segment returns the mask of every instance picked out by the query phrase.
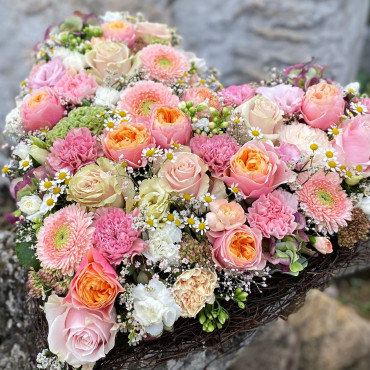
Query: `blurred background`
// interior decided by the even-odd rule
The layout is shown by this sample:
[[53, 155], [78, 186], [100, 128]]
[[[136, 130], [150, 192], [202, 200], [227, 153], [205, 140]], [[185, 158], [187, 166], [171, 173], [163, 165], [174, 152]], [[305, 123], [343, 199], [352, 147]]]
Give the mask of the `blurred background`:
[[[328, 66], [327, 75], [343, 84], [357, 80], [361, 82], [363, 91], [370, 90], [370, 45], [369, 0], [209, 0], [201, 2], [196, 0], [0, 0], [0, 45], [2, 62], [0, 66], [0, 130], [4, 128], [4, 117], [14, 106], [14, 97], [18, 94], [20, 82], [28, 75], [31, 63], [29, 56], [33, 45], [42, 38], [45, 30], [51, 23], [58, 23], [77, 9], [84, 13], [127, 10], [133, 13], [142, 12], [148, 20], [173, 25], [183, 37], [183, 47], [206, 59], [208, 64], [220, 70], [223, 85], [246, 83], [264, 78], [272, 66], [280, 68], [299, 62], [308, 62], [314, 57], [316, 62]], [[353, 271], [335, 279], [325, 293], [313, 292], [302, 309], [286, 321], [280, 320], [258, 333], [252, 343], [246, 339], [238, 338], [239, 351], [219, 361], [213, 361], [207, 369], [257, 369], [291, 370], [300, 369], [331, 370], [368, 370], [370, 366], [370, 272], [366, 269], [359, 272]], [[14, 206], [8, 195], [6, 179], [0, 178], [0, 327], [4, 329], [0, 333], [0, 369], [32, 369], [28, 352], [33, 343], [28, 334], [32, 322], [22, 311], [26, 296], [24, 271], [19, 268], [14, 251], [14, 235], [4, 220], [4, 213], [12, 210]], [[172, 369], [201, 369], [215, 357], [215, 353], [209, 351], [168, 365]], [[6, 160], [6, 151], [0, 154], [0, 167]], [[0, 145], [6, 139], [0, 135]]]

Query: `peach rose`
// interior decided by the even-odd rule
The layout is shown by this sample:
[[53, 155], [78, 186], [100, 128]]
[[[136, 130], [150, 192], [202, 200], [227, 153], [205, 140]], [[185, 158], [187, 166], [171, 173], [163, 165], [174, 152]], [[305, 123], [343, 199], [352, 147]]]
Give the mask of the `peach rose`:
[[136, 38], [143, 42], [147, 44], [151, 44], [155, 41], [164, 42], [171, 44], [171, 38], [172, 38], [170, 29], [165, 24], [145, 22], [141, 22], [136, 24]]
[[252, 229], [245, 225], [243, 225], [223, 232], [213, 243], [213, 257], [215, 262], [222, 267], [233, 268], [240, 270], [260, 270], [264, 268], [266, 262], [263, 258], [262, 249], [262, 236], [259, 230]]
[[281, 126], [284, 113], [275, 102], [261, 95], [257, 95], [252, 98], [248, 100], [237, 108], [236, 109], [237, 112], [240, 112], [245, 121], [245, 124], [249, 127], [255, 127], [260, 128], [262, 133], [266, 135], [276, 134]]
[[208, 166], [195, 154], [186, 152], [179, 152], [175, 154], [174, 161], [166, 160], [161, 167], [158, 173], [159, 177], [163, 178], [166, 187], [169, 192], [178, 192], [183, 194], [187, 193], [195, 197], [205, 194], [208, 190], [209, 186], [209, 178], [206, 172], [208, 170]]
[[105, 155], [109, 158], [117, 162], [127, 161], [128, 165], [134, 168], [138, 168], [141, 164], [142, 152], [143, 149], [154, 143], [154, 140], [149, 129], [144, 124], [140, 123], [125, 122], [117, 126], [111, 131], [106, 131], [102, 138], [102, 145]]
[[109, 40], [123, 43], [130, 47], [134, 44], [135, 40], [135, 27], [132, 23], [121, 20], [116, 20], [118, 21], [113, 21], [105, 23], [101, 25], [103, 32], [103, 37]]
[[240, 226], [246, 222], [246, 217], [245, 213], [243, 209], [238, 203], [234, 201], [229, 203], [226, 199], [217, 199], [210, 203], [209, 207], [210, 211], [207, 213], [206, 218], [208, 222], [208, 225], [211, 231], [219, 232], [220, 231], [228, 230], [235, 227]]
[[93, 310], [97, 310], [102, 314], [104, 318], [109, 319], [111, 314], [115, 299], [118, 294], [124, 290], [117, 280], [117, 275], [115, 271], [103, 256], [96, 249], [92, 248], [86, 254], [80, 265], [78, 270], [69, 287], [69, 291], [63, 302], [72, 304], [76, 308], [87, 308]]
[[208, 302], [211, 303], [214, 299], [214, 291], [217, 286], [217, 274], [213, 271], [205, 269], [196, 268], [189, 270], [182, 273], [177, 279], [174, 285], [174, 290], [173, 295], [176, 303], [181, 307], [182, 310], [181, 317], [190, 317], [194, 318]]
[[289, 170], [285, 162], [281, 160], [273, 147], [266, 143], [259, 142], [254, 140], [247, 143], [230, 159], [230, 167], [225, 170], [222, 179], [228, 186], [234, 184], [249, 198], [257, 198], [263, 194], [267, 194], [271, 192], [281, 184], [294, 180], [294, 173]]
[[51, 128], [60, 121], [60, 120], [64, 115], [65, 109], [61, 104], [58, 97], [52, 89], [48, 87], [44, 87], [33, 91], [31, 94], [26, 96], [23, 101], [20, 110], [23, 126], [26, 131], [32, 131], [41, 129], [46, 127]]
[[341, 90], [333, 85], [321, 81], [320, 83], [309, 87], [303, 100], [301, 109], [305, 122], [309, 125], [315, 128], [319, 128], [323, 130], [328, 130], [333, 125], [337, 124], [344, 112], [345, 102], [342, 97]]
[[186, 145], [190, 138], [192, 133], [192, 129], [187, 115], [177, 108], [165, 105], [151, 107], [150, 123], [151, 125], [152, 134], [156, 141], [156, 144], [166, 149], [171, 147], [174, 142], [184, 145]]
[[109, 72], [115, 73], [111, 81], [114, 82], [123, 75], [128, 73], [130, 71], [133, 61], [133, 57], [129, 56], [130, 52], [127, 46], [123, 44], [109, 41], [97, 41], [93, 40], [93, 46], [91, 50], [84, 55], [88, 66], [92, 68], [91, 73], [95, 76], [98, 83], [102, 84]]

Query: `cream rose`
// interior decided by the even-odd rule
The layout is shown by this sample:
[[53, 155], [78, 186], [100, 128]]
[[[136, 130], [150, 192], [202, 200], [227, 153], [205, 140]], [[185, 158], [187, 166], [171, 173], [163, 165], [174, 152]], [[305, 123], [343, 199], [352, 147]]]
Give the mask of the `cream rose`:
[[145, 43], [150, 45], [154, 41], [159, 42], [157, 41], [164, 42], [171, 44], [171, 32], [169, 28], [165, 24], [145, 22], [141, 22], [136, 24], [136, 38]]
[[76, 202], [88, 208], [95, 208], [109, 206], [122, 207], [124, 203], [124, 195], [132, 199], [134, 191], [132, 183], [123, 168], [117, 165], [112, 165], [107, 158], [98, 158], [97, 164], [88, 165], [81, 168], [72, 178], [69, 183], [69, 188], [67, 191], [67, 200]]
[[100, 41], [94, 43], [92, 50], [86, 53], [85, 57], [87, 63], [92, 69], [91, 73], [95, 76], [98, 83], [102, 84], [104, 79], [110, 71], [114, 73], [112, 82], [116, 81], [120, 77], [130, 71], [133, 61], [133, 56], [129, 56], [130, 52], [127, 46], [121, 43], [106, 41]]
[[139, 190], [140, 199], [139, 204], [141, 206], [146, 206], [146, 213], [149, 217], [153, 217], [161, 220], [169, 209], [169, 194], [165, 189], [165, 185], [162, 179], [156, 178], [152, 178], [143, 181], [140, 185]]
[[27, 219], [31, 220], [31, 222], [34, 218], [39, 217], [39, 213], [42, 202], [42, 201], [39, 196], [35, 195], [30, 195], [28, 196], [23, 196], [19, 202], [18, 201], [18, 206], [21, 212], [27, 215]]
[[213, 271], [205, 269], [196, 268], [189, 270], [182, 273], [177, 279], [174, 285], [174, 298], [176, 303], [181, 307], [182, 310], [181, 317], [195, 317], [208, 302], [211, 303], [214, 299], [214, 291], [217, 286], [217, 274]]
[[176, 153], [173, 161], [168, 160], [164, 162], [157, 175], [162, 178], [166, 186], [166, 189], [170, 192], [178, 192], [183, 194], [187, 193], [195, 197], [205, 194], [208, 190], [209, 186], [209, 178], [206, 172], [209, 168], [196, 154], [185, 152]]

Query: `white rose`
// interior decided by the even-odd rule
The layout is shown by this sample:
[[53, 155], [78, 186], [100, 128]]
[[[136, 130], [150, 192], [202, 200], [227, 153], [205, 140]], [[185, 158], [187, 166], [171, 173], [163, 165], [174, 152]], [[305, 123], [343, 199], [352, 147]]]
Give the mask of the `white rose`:
[[108, 22], [119, 21], [123, 19], [123, 17], [121, 13], [119, 12], [109, 12], [109, 11], [104, 14], [105, 15], [100, 17], [104, 22]]
[[366, 215], [369, 220], [370, 220], [370, 196], [366, 196], [368, 197], [363, 197], [361, 201], [360, 201], [358, 205]]
[[18, 206], [22, 213], [26, 214], [28, 219], [32, 221], [34, 218], [39, 216], [40, 206], [41, 208], [42, 200], [36, 195], [31, 195], [29, 196], [23, 196], [19, 202], [18, 201]]
[[154, 262], [156, 262], [162, 259], [167, 259], [169, 263], [176, 262], [176, 258], [178, 255], [178, 247], [176, 244], [180, 243], [182, 238], [182, 233], [180, 229], [174, 224], [167, 224], [162, 228], [158, 228], [154, 231], [150, 231], [149, 234], [148, 246], [143, 253], [145, 257]]
[[167, 289], [164, 284], [156, 280], [152, 280], [146, 285], [140, 284], [135, 287], [132, 292], [133, 303], [134, 307], [133, 316], [144, 328], [147, 333], [152, 336], [158, 336], [162, 333], [164, 326], [168, 328], [172, 327], [175, 321], [180, 317], [181, 311], [180, 306], [176, 304], [173, 297]]
[[120, 97], [120, 92], [113, 88], [100, 86], [96, 91], [95, 102], [96, 106], [106, 106], [110, 108], [114, 108], [116, 104]]
[[29, 154], [31, 149], [31, 145], [27, 145], [26, 143], [22, 142], [20, 142], [15, 148], [13, 151], [13, 153], [22, 159], [25, 159]]

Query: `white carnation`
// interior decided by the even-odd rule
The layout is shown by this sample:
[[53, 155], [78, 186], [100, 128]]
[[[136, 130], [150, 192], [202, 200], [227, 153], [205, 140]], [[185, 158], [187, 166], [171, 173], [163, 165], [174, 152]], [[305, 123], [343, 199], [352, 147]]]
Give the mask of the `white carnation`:
[[40, 213], [39, 213], [42, 202], [42, 201], [39, 196], [35, 195], [31, 195], [29, 196], [23, 196], [19, 202], [18, 201], [18, 206], [21, 212], [27, 215], [27, 219], [33, 221], [33, 219], [40, 216]]
[[58, 47], [60, 48], [55, 48], [55, 50], [53, 54], [53, 58], [57, 56], [61, 57], [63, 63], [66, 68], [71, 68], [78, 72], [83, 69], [87, 67], [87, 65], [86, 60], [84, 55], [76, 51], [72, 51], [68, 49], [63, 47]]
[[132, 292], [133, 303], [134, 307], [133, 316], [144, 328], [147, 333], [152, 336], [158, 336], [163, 332], [164, 327], [171, 328], [176, 320], [180, 317], [181, 311], [180, 306], [176, 304], [173, 297], [162, 282], [156, 280], [152, 280], [146, 285], [140, 284], [135, 287]]
[[366, 215], [369, 220], [370, 220], [370, 196], [366, 196], [368, 197], [363, 197], [359, 203], [358, 204], [359, 208], [363, 209], [362, 210]]
[[104, 22], [108, 22], [119, 21], [123, 19], [123, 17], [121, 13], [119, 12], [109, 12], [109, 11], [104, 14], [105, 15], [100, 17]]
[[120, 97], [120, 93], [115, 89], [114, 88], [106, 87], [101, 86], [96, 90], [95, 103], [98, 106], [106, 106], [110, 108], [114, 108], [116, 104]]
[[156, 262], [162, 259], [167, 259], [169, 263], [175, 262], [178, 255], [178, 247], [176, 244], [181, 242], [182, 234], [181, 230], [174, 224], [167, 224], [162, 228], [158, 228], [154, 231], [150, 231], [149, 234], [148, 246], [143, 253], [145, 257], [154, 262]]
[[29, 154], [31, 149], [31, 145], [27, 145], [26, 143], [22, 142], [20, 142], [15, 148], [13, 151], [13, 153], [22, 159], [25, 159]]

